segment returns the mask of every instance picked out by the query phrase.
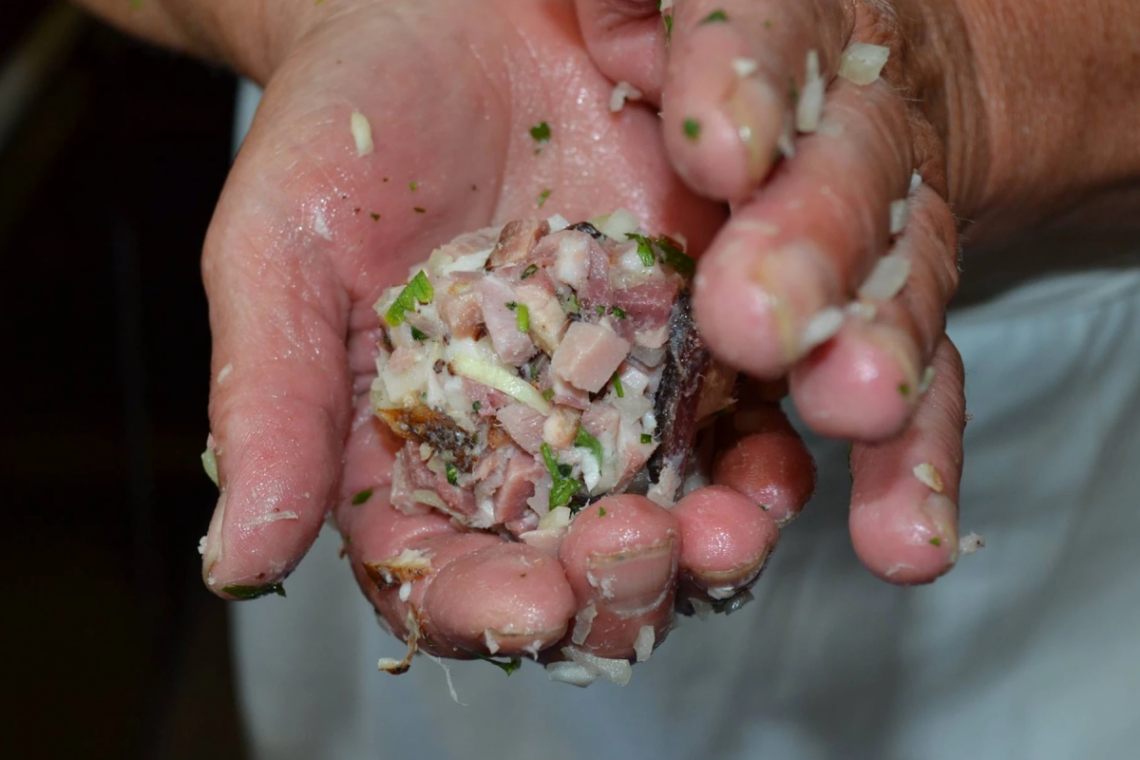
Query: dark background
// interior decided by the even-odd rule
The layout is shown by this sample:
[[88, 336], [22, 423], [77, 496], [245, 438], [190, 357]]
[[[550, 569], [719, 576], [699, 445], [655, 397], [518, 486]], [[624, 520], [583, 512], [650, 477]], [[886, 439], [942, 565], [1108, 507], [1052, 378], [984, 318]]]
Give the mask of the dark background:
[[[205, 231], [229, 166], [235, 81], [225, 72], [142, 45], [86, 18], [19, 114], [18, 127], [0, 147], [0, 239], [4, 413], [0, 433], [0, 464], [4, 497], [0, 576], [8, 692], [4, 757], [237, 759], [244, 756], [231, 679], [225, 605], [203, 590], [196, 543], [206, 529], [216, 492], [198, 460], [205, 443], [210, 340], [198, 262]], [[5, 2], [0, 23], [0, 72], [29, 38], [50, 4]]]

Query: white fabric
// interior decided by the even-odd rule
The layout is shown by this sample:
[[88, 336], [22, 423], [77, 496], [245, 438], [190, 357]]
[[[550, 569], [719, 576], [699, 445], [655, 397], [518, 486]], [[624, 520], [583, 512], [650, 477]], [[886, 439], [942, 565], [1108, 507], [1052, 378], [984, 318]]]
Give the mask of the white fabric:
[[685, 620], [624, 689], [600, 682], [584, 690], [553, 683], [533, 664], [509, 677], [483, 662], [451, 665], [462, 706], [452, 703], [441, 668], [421, 657], [405, 677], [376, 672], [377, 657], [401, 655], [403, 646], [380, 631], [338, 553], [339, 538], [328, 529], [287, 585], [288, 599], [270, 598], [233, 608], [233, 632], [240, 700], [257, 760], [403, 758], [474, 760], [743, 759], [1056, 760], [1136, 758], [1140, 740], [1140, 421], [1140, 269], [1125, 268], [1039, 282], [950, 317], [950, 332], [966, 360], [969, 413], [961, 531], [983, 533], [988, 545], [933, 586], [903, 590], [875, 580], [858, 564], [847, 539], [845, 445], [811, 440], [822, 479], [816, 496], [799, 522], [787, 529], [751, 604], [729, 618]]

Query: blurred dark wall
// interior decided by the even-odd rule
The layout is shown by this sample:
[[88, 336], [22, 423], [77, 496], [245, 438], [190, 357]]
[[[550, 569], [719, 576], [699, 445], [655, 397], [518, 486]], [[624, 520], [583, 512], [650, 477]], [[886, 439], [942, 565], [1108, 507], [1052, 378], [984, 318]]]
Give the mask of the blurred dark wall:
[[[205, 593], [199, 578], [198, 538], [205, 530], [216, 492], [198, 461], [207, 431], [209, 333], [197, 260], [210, 216], [228, 169], [234, 80], [221, 71], [138, 44], [93, 21], [87, 21], [21, 114], [18, 128], [0, 151], [0, 339], [4, 354], [2, 388], [6, 406], [0, 427], [5, 529], [0, 532], [0, 596], [4, 601], [6, 672], [13, 672], [18, 704], [2, 755], [9, 757], [147, 758], [242, 757], [232, 691], [224, 605]], [[46, 5], [5, 3], [0, 36], [0, 60], [10, 60]]]

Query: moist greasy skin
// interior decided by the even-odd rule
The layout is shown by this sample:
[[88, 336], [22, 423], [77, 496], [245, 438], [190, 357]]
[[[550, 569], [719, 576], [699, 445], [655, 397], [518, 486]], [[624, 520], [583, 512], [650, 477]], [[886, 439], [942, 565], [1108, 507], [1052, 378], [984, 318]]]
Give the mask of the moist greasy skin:
[[407, 283], [388, 289], [375, 305], [384, 331], [371, 398], [374, 411], [405, 442], [396, 456], [391, 495], [393, 506], [406, 513], [445, 512], [458, 524], [505, 533], [554, 554], [573, 512], [603, 495], [633, 491], [669, 507], [679, 495], [697, 427], [698, 405], [704, 413], [725, 407], [727, 398], [701, 399], [709, 357], [691, 319], [686, 278], [692, 263], [673, 239], [649, 237], [630, 214], [620, 211], [572, 226], [560, 217], [520, 220], [463, 235], [433, 252], [426, 263], [411, 270]]

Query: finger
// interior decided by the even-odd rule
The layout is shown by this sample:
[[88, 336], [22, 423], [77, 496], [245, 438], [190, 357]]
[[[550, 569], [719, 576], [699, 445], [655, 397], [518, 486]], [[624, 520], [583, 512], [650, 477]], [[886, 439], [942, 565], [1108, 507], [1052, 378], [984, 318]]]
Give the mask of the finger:
[[728, 487], [714, 485], [694, 491], [680, 500], [671, 511], [680, 525], [681, 537], [680, 569], [685, 576], [715, 599], [728, 598], [755, 580], [778, 540], [779, 530], [771, 514], [749, 498]]
[[884, 440], [897, 434], [905, 427], [919, 400], [925, 374], [937, 341], [943, 334], [945, 308], [958, 284], [956, 224], [948, 206], [934, 191], [923, 185], [910, 198], [910, 221], [874, 279], [885, 270], [897, 268], [906, 280], [897, 296], [884, 299], [865, 296], [834, 339], [794, 367], [791, 374], [791, 391], [802, 420], [818, 433], [829, 436], [867, 441]]
[[[613, 81], [626, 81], [636, 87], [647, 101], [659, 104], [662, 81], [666, 62], [666, 27], [657, 0], [578, 0], [577, 5], [579, 24], [590, 55], [600, 70]], [[672, 14], [671, 9], [663, 15]]]
[[853, 487], [849, 525], [856, 554], [875, 575], [895, 583], [909, 584], [930, 582], [951, 568], [958, 557], [957, 502], [962, 463], [962, 438], [965, 421], [962, 359], [948, 338], [943, 338], [934, 356], [934, 380], [928, 392], [921, 399], [910, 427], [903, 435], [885, 444], [854, 444], [851, 456]]
[[823, 83], [830, 79], [855, 21], [849, 3], [769, 0], [692, 0], [676, 5], [662, 102], [666, 145], [678, 171], [694, 189], [707, 196], [729, 200], [742, 200], [764, 179], [780, 156], [778, 145], [792, 134], [796, 107], [808, 76], [807, 59], [810, 50], [817, 56], [820, 81], [809, 88], [809, 93], [822, 94]]
[[221, 493], [203, 548], [203, 574], [212, 591], [235, 597], [234, 587], [259, 587], [274, 583], [289, 573], [316, 538], [339, 477], [342, 446], [350, 418], [350, 395], [345, 343], [347, 304], [338, 283], [303, 241], [285, 241], [279, 236], [280, 221], [274, 212], [240, 206], [234, 187], [243, 183], [238, 170], [220, 202], [206, 242], [202, 268], [210, 309], [210, 321], [214, 340], [210, 410], [211, 431], [215, 445]]
[[[739, 207], [701, 263], [694, 286], [694, 309], [710, 348], [723, 359], [755, 376], [769, 379], [785, 373], [789, 367], [833, 334], [843, 318], [839, 310], [865, 279], [890, 239], [890, 202], [906, 196], [912, 172], [911, 132], [904, 106], [882, 81], [864, 88], [841, 81], [828, 98], [823, 117], [830, 130], [803, 138], [796, 156], [752, 201]], [[900, 347], [901, 355], [917, 365], [917, 351], [914, 347]]]
[[777, 404], [763, 402], [747, 404], [742, 398], [742, 407], [726, 422], [730, 430], [718, 429], [718, 444], [723, 433], [729, 433], [727, 446], [715, 461], [713, 483], [734, 489], [767, 512], [780, 527], [794, 520], [811, 497], [815, 486], [815, 466], [810, 453]]
[[601, 657], [631, 657], [642, 626], [652, 626], [657, 643], [663, 640], [671, 623], [680, 545], [680, 533], [677, 519], [668, 511], [641, 496], [621, 495], [602, 499], [583, 509], [575, 518], [560, 548], [559, 556], [576, 598], [577, 612], [571, 642]]

